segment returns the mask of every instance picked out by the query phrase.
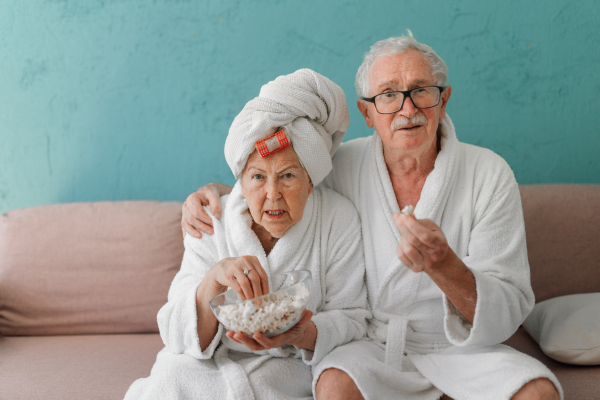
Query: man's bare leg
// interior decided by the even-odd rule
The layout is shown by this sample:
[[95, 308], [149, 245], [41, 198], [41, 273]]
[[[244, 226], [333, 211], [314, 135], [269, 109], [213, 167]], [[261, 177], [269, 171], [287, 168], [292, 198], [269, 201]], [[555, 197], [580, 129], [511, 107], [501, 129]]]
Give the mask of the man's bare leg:
[[[559, 400], [560, 398], [559, 394], [553, 383], [548, 378], [538, 378], [526, 383], [510, 400]], [[453, 400], [452, 398], [444, 394], [439, 400]]]
[[554, 384], [548, 378], [537, 378], [526, 383], [510, 400], [559, 400], [560, 396]]
[[316, 385], [316, 392], [317, 400], [336, 400], [348, 399], [365, 400], [355, 383], [349, 375], [343, 371], [335, 368], [329, 368], [322, 372]]

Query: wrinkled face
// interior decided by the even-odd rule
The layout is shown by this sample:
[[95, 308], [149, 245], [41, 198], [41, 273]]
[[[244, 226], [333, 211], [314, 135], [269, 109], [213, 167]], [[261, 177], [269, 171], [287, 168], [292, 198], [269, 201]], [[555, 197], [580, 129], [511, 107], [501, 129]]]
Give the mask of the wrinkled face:
[[290, 146], [263, 158], [256, 150], [250, 155], [242, 174], [242, 191], [247, 203], [254, 222], [264, 228], [275, 238], [280, 238], [286, 230], [301, 220], [306, 202], [313, 188], [308, 174], [301, 164], [295, 150]]
[[[369, 127], [374, 127], [381, 138], [385, 147], [408, 150], [425, 151], [436, 144], [437, 138], [436, 133], [440, 120], [444, 117], [446, 105], [452, 88], [448, 87], [441, 95], [440, 103], [436, 107], [425, 109], [417, 109], [409, 98], [405, 99], [402, 109], [394, 114], [379, 114], [376, 110], [374, 104], [358, 100], [358, 106]], [[395, 54], [378, 57], [372, 66], [369, 75], [369, 83], [370, 91], [367, 97], [391, 91], [404, 91], [426, 86], [438, 86], [437, 82], [433, 77], [431, 69], [424, 55], [418, 51], [410, 49], [400, 54]]]

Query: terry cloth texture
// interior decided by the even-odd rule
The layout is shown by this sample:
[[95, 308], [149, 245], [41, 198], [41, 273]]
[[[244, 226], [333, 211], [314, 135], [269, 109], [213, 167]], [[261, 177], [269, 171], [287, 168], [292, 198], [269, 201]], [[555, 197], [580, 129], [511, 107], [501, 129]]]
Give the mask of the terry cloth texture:
[[438, 400], [442, 392], [457, 400], [470, 399], [508, 399], [528, 380], [547, 376], [562, 391], [557, 379], [543, 364], [532, 358], [500, 344], [514, 333], [534, 306], [534, 296], [531, 288], [522, 210], [518, 186], [510, 169], [504, 160], [491, 151], [458, 142], [451, 119], [446, 115], [441, 122], [442, 146], [433, 170], [427, 178], [414, 212], [417, 219], [428, 218], [440, 226], [453, 250], [474, 274], [477, 287], [476, 311], [473, 326], [464, 319], [433, 281], [425, 273], [415, 273], [402, 264], [396, 253], [400, 235], [391, 215], [400, 211], [393, 190], [383, 155], [383, 146], [379, 135], [353, 140], [342, 145], [334, 158], [333, 173], [323, 182], [350, 199], [358, 209], [361, 217], [367, 272], [368, 297], [374, 315], [368, 326], [368, 341], [355, 342], [338, 348], [323, 360], [314, 374], [314, 383], [321, 371], [332, 366], [347, 372], [356, 381], [366, 399], [389, 399], [393, 398]]
[[[182, 265], [171, 286], [167, 303], [158, 313], [158, 323], [161, 336], [166, 346], [160, 353], [149, 377], [134, 382], [125, 399], [197, 398], [270, 399], [312, 398], [311, 369], [337, 346], [363, 337], [366, 332], [366, 321], [371, 315], [367, 308], [364, 261], [360, 224], [356, 210], [348, 200], [327, 188], [315, 188], [309, 197], [301, 221], [289, 228], [267, 256], [252, 229], [252, 220], [238, 181], [230, 195], [222, 197], [223, 214], [220, 220], [213, 218], [214, 236], [204, 235], [200, 240], [187, 235], [184, 242], [185, 250]], [[211, 344], [202, 352], [197, 332], [196, 291], [208, 270], [221, 259], [245, 255], [256, 255], [268, 275], [302, 269], [311, 270], [313, 287], [307, 308], [314, 313], [312, 320], [317, 327], [318, 335], [314, 352], [290, 346], [258, 352], [251, 352], [244, 346], [231, 341], [224, 333], [221, 324]]]
[[232, 123], [225, 145], [225, 157], [235, 177], [239, 178], [249, 156], [255, 149], [255, 143], [275, 133], [277, 128], [283, 127], [295, 151], [315, 186], [322, 181], [332, 169], [331, 158], [340, 144], [349, 124], [349, 118], [345, 95], [342, 89], [330, 80], [309, 69], [301, 69], [289, 75], [281, 76], [262, 87], [259, 96], [248, 103]]

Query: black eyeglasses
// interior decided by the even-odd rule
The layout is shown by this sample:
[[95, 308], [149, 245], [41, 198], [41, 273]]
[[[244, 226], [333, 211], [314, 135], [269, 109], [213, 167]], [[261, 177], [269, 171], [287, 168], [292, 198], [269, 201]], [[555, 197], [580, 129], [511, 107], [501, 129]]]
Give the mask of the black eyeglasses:
[[435, 86], [427, 86], [425, 87], [420, 87], [405, 91], [397, 91], [382, 93], [370, 98], [361, 97], [362, 100], [369, 102], [374, 103], [376, 110], [381, 114], [392, 114], [397, 112], [402, 109], [405, 98], [409, 96], [411, 100], [416, 108], [421, 109], [431, 108], [438, 105], [441, 97], [441, 94], [447, 87]]

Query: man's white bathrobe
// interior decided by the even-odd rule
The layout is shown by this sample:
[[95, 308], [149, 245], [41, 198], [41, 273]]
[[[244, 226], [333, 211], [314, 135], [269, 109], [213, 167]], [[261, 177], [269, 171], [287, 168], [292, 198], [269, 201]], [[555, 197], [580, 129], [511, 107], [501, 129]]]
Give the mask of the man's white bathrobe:
[[[125, 399], [296, 399], [313, 397], [311, 367], [319, 363], [324, 356], [337, 346], [364, 337], [366, 330], [366, 321], [371, 315], [367, 308], [364, 259], [360, 223], [356, 210], [347, 199], [327, 188], [316, 187], [308, 198], [301, 221], [291, 227], [278, 241], [268, 256], [251, 228], [252, 220], [238, 182], [229, 196], [222, 196], [223, 212], [220, 220], [213, 218], [214, 235], [203, 235], [200, 240], [187, 235], [184, 241], [185, 249], [181, 269], [173, 280], [168, 296], [168, 302], [158, 313], [158, 325], [165, 347], [158, 355], [150, 376], [132, 383]], [[223, 258], [256, 255], [268, 275], [302, 269], [311, 271], [313, 284], [307, 308], [315, 313], [311, 320], [316, 324], [318, 334], [314, 352], [290, 346], [259, 352], [252, 352], [244, 346], [232, 341], [225, 335], [221, 323], [211, 344], [202, 352], [197, 333], [196, 290], [209, 269]]]
[[442, 145], [433, 170], [427, 178], [414, 212], [418, 219], [430, 219], [441, 227], [451, 247], [473, 273], [476, 279], [477, 301], [473, 327], [461, 316], [433, 281], [424, 273], [414, 273], [399, 260], [396, 250], [400, 234], [391, 217], [399, 210], [383, 155], [382, 141], [376, 133], [371, 137], [352, 140], [342, 145], [334, 157], [334, 167], [324, 184], [351, 199], [361, 216], [367, 273], [368, 297], [374, 315], [368, 326], [368, 339], [339, 347], [323, 360], [315, 372], [314, 383], [325, 368], [334, 367], [344, 370], [354, 379], [367, 399], [438, 399], [443, 392], [456, 400], [471, 399], [509, 399], [525, 382], [538, 377], [549, 377], [561, 391], [555, 376], [541, 363], [500, 343], [509, 338], [530, 312], [534, 304], [534, 296], [531, 288], [520, 193], [512, 171], [503, 159], [489, 150], [458, 142], [451, 119], [447, 116], [441, 121]]

